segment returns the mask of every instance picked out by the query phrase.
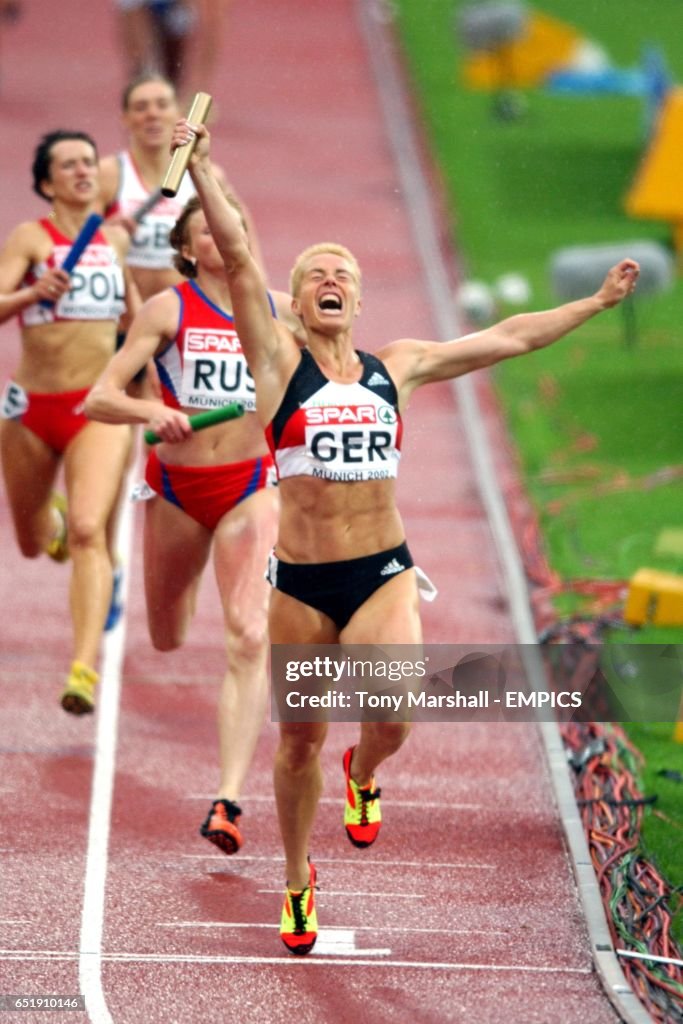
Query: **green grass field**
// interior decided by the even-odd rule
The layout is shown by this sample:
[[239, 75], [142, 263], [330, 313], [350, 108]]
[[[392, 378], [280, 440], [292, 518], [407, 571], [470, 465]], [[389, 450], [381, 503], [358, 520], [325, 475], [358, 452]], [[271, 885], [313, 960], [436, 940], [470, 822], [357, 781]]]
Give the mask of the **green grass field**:
[[[621, 310], [606, 312], [554, 347], [496, 368], [494, 378], [538, 516], [551, 565], [564, 578], [627, 579], [642, 565], [683, 574], [683, 399], [683, 278], [669, 291], [636, 299], [636, 343], [628, 344]], [[552, 255], [559, 247], [646, 239], [671, 244], [671, 225], [627, 218], [622, 203], [643, 155], [646, 136], [645, 104], [640, 98], [619, 96], [559, 97], [539, 88], [523, 92], [525, 114], [514, 121], [495, 117], [491, 94], [466, 90], [461, 79], [463, 53], [455, 26], [462, 0], [394, 0], [393, 6], [417, 100], [433, 152], [441, 168], [451, 213], [451, 230], [466, 276], [493, 284], [502, 273], [517, 272], [527, 276], [534, 292], [530, 308], [540, 309], [559, 302], [551, 290], [549, 269]], [[644, 5], [637, 0], [611, 0], [579, 5], [569, 0], [546, 0], [537, 9], [569, 22], [606, 50], [613, 64], [625, 69], [639, 64], [644, 44], [660, 46], [673, 80], [683, 84], [683, 9], [676, 3]], [[683, 785], [656, 775], [660, 767], [683, 771], [683, 745], [673, 743], [671, 724], [631, 723], [629, 733], [646, 758], [645, 791], [659, 793], [658, 813], [647, 817], [643, 839], [673, 885], [683, 885]], [[683, 627], [645, 628], [637, 635], [638, 642], [683, 644]], [[683, 913], [678, 913], [677, 935], [683, 941]], [[502, 306], [500, 316], [515, 311]]]
[[[646, 763], [641, 773], [644, 791], [649, 795], [656, 795], [657, 801], [648, 813], [644, 830], [644, 842], [647, 851], [662, 873], [674, 885], [683, 885], [683, 873], [681, 863], [681, 850], [683, 846], [683, 782], [659, 773], [666, 772], [683, 773], [681, 746], [672, 744], [670, 723], [643, 722], [630, 724], [628, 731], [631, 740], [643, 755]], [[683, 945], [683, 915], [679, 911], [674, 922], [674, 933], [679, 943]]]

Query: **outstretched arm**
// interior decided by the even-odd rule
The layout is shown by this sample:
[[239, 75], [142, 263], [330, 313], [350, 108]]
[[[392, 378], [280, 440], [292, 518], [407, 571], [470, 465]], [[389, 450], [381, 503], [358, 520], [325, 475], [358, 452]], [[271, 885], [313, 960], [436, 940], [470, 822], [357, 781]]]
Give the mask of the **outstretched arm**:
[[168, 407], [159, 401], [130, 396], [125, 392], [128, 385], [159, 349], [169, 343], [177, 328], [179, 309], [179, 299], [173, 290], [169, 289], [148, 300], [134, 319], [123, 346], [113, 357], [88, 394], [84, 410], [89, 418], [108, 423], [145, 423], [166, 442], [180, 442], [191, 435], [191, 429], [187, 415], [179, 410]]
[[210, 134], [204, 125], [190, 125], [185, 118], [176, 123], [171, 146], [172, 150], [190, 141], [195, 133], [197, 141], [189, 166], [190, 173], [201, 202], [212, 235], [223, 260], [232, 298], [236, 327], [245, 356], [253, 374], [257, 378], [261, 370], [268, 369], [277, 358], [279, 341], [269, 305], [266, 284], [262, 271], [250, 251], [247, 238], [237, 213], [228, 202], [210, 159]]
[[601, 286], [594, 295], [545, 311], [512, 316], [485, 330], [445, 343], [404, 340], [386, 347], [379, 355], [385, 360], [405, 398], [416, 386], [434, 381], [450, 379], [480, 368], [551, 345], [599, 313], [620, 303], [635, 289], [639, 271], [638, 263], [626, 258], [610, 270]]

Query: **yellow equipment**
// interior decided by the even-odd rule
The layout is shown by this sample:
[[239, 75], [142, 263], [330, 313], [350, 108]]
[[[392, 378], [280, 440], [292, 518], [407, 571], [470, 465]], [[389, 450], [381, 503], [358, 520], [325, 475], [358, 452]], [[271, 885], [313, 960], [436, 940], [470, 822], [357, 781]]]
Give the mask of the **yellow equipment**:
[[664, 626], [683, 625], [683, 576], [675, 574], [647, 568], [641, 568], [631, 577], [623, 618], [631, 625], [651, 624]]

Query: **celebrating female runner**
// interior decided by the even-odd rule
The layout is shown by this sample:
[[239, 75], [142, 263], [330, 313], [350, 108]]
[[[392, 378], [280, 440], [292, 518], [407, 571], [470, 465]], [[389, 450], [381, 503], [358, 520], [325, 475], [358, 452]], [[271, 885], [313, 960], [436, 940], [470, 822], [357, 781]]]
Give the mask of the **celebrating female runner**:
[[[297, 258], [291, 277], [293, 308], [303, 323], [308, 346], [302, 351], [287, 326], [271, 318], [264, 277], [251, 254], [242, 227], [213, 174], [209, 158], [209, 131], [181, 120], [174, 130], [173, 147], [197, 140], [189, 169], [224, 264], [240, 341], [255, 382], [258, 410], [277, 466], [281, 504], [278, 540], [268, 575], [272, 584], [269, 621], [272, 644], [420, 644], [422, 639], [416, 575], [395, 501], [395, 484], [401, 445], [401, 413], [414, 389], [550, 345], [593, 316], [625, 299], [635, 288], [639, 265], [627, 258], [611, 269], [596, 295], [546, 311], [515, 316], [478, 333], [444, 343], [406, 339], [387, 344], [374, 355], [354, 349], [352, 327], [360, 309], [360, 271], [354, 256], [341, 245], [325, 242], [308, 248]], [[308, 954], [316, 940], [315, 871], [308, 859], [309, 843], [322, 785], [319, 754], [326, 735], [326, 722], [282, 722], [275, 764], [275, 791], [288, 878], [281, 920], [281, 939], [292, 953]], [[346, 794], [344, 822], [349, 841], [360, 848], [374, 843], [381, 825], [379, 794], [373, 777], [377, 767], [403, 744], [409, 728], [405, 721], [363, 722], [358, 744], [346, 751], [343, 760]]]

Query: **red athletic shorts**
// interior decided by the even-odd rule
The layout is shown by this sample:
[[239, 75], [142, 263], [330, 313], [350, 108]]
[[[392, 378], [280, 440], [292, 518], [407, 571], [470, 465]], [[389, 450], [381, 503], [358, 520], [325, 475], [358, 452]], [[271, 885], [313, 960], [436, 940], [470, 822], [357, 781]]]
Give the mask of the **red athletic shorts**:
[[193, 519], [210, 530], [214, 530], [221, 518], [239, 503], [274, 480], [273, 461], [270, 455], [225, 465], [204, 467], [182, 466], [162, 463], [154, 449], [150, 452], [146, 467], [145, 478], [149, 486], [158, 494], [181, 509]]
[[83, 412], [84, 401], [89, 389], [55, 393], [29, 393], [12, 381], [6, 386], [2, 399], [1, 417], [19, 421], [60, 455], [77, 434], [90, 422]]

